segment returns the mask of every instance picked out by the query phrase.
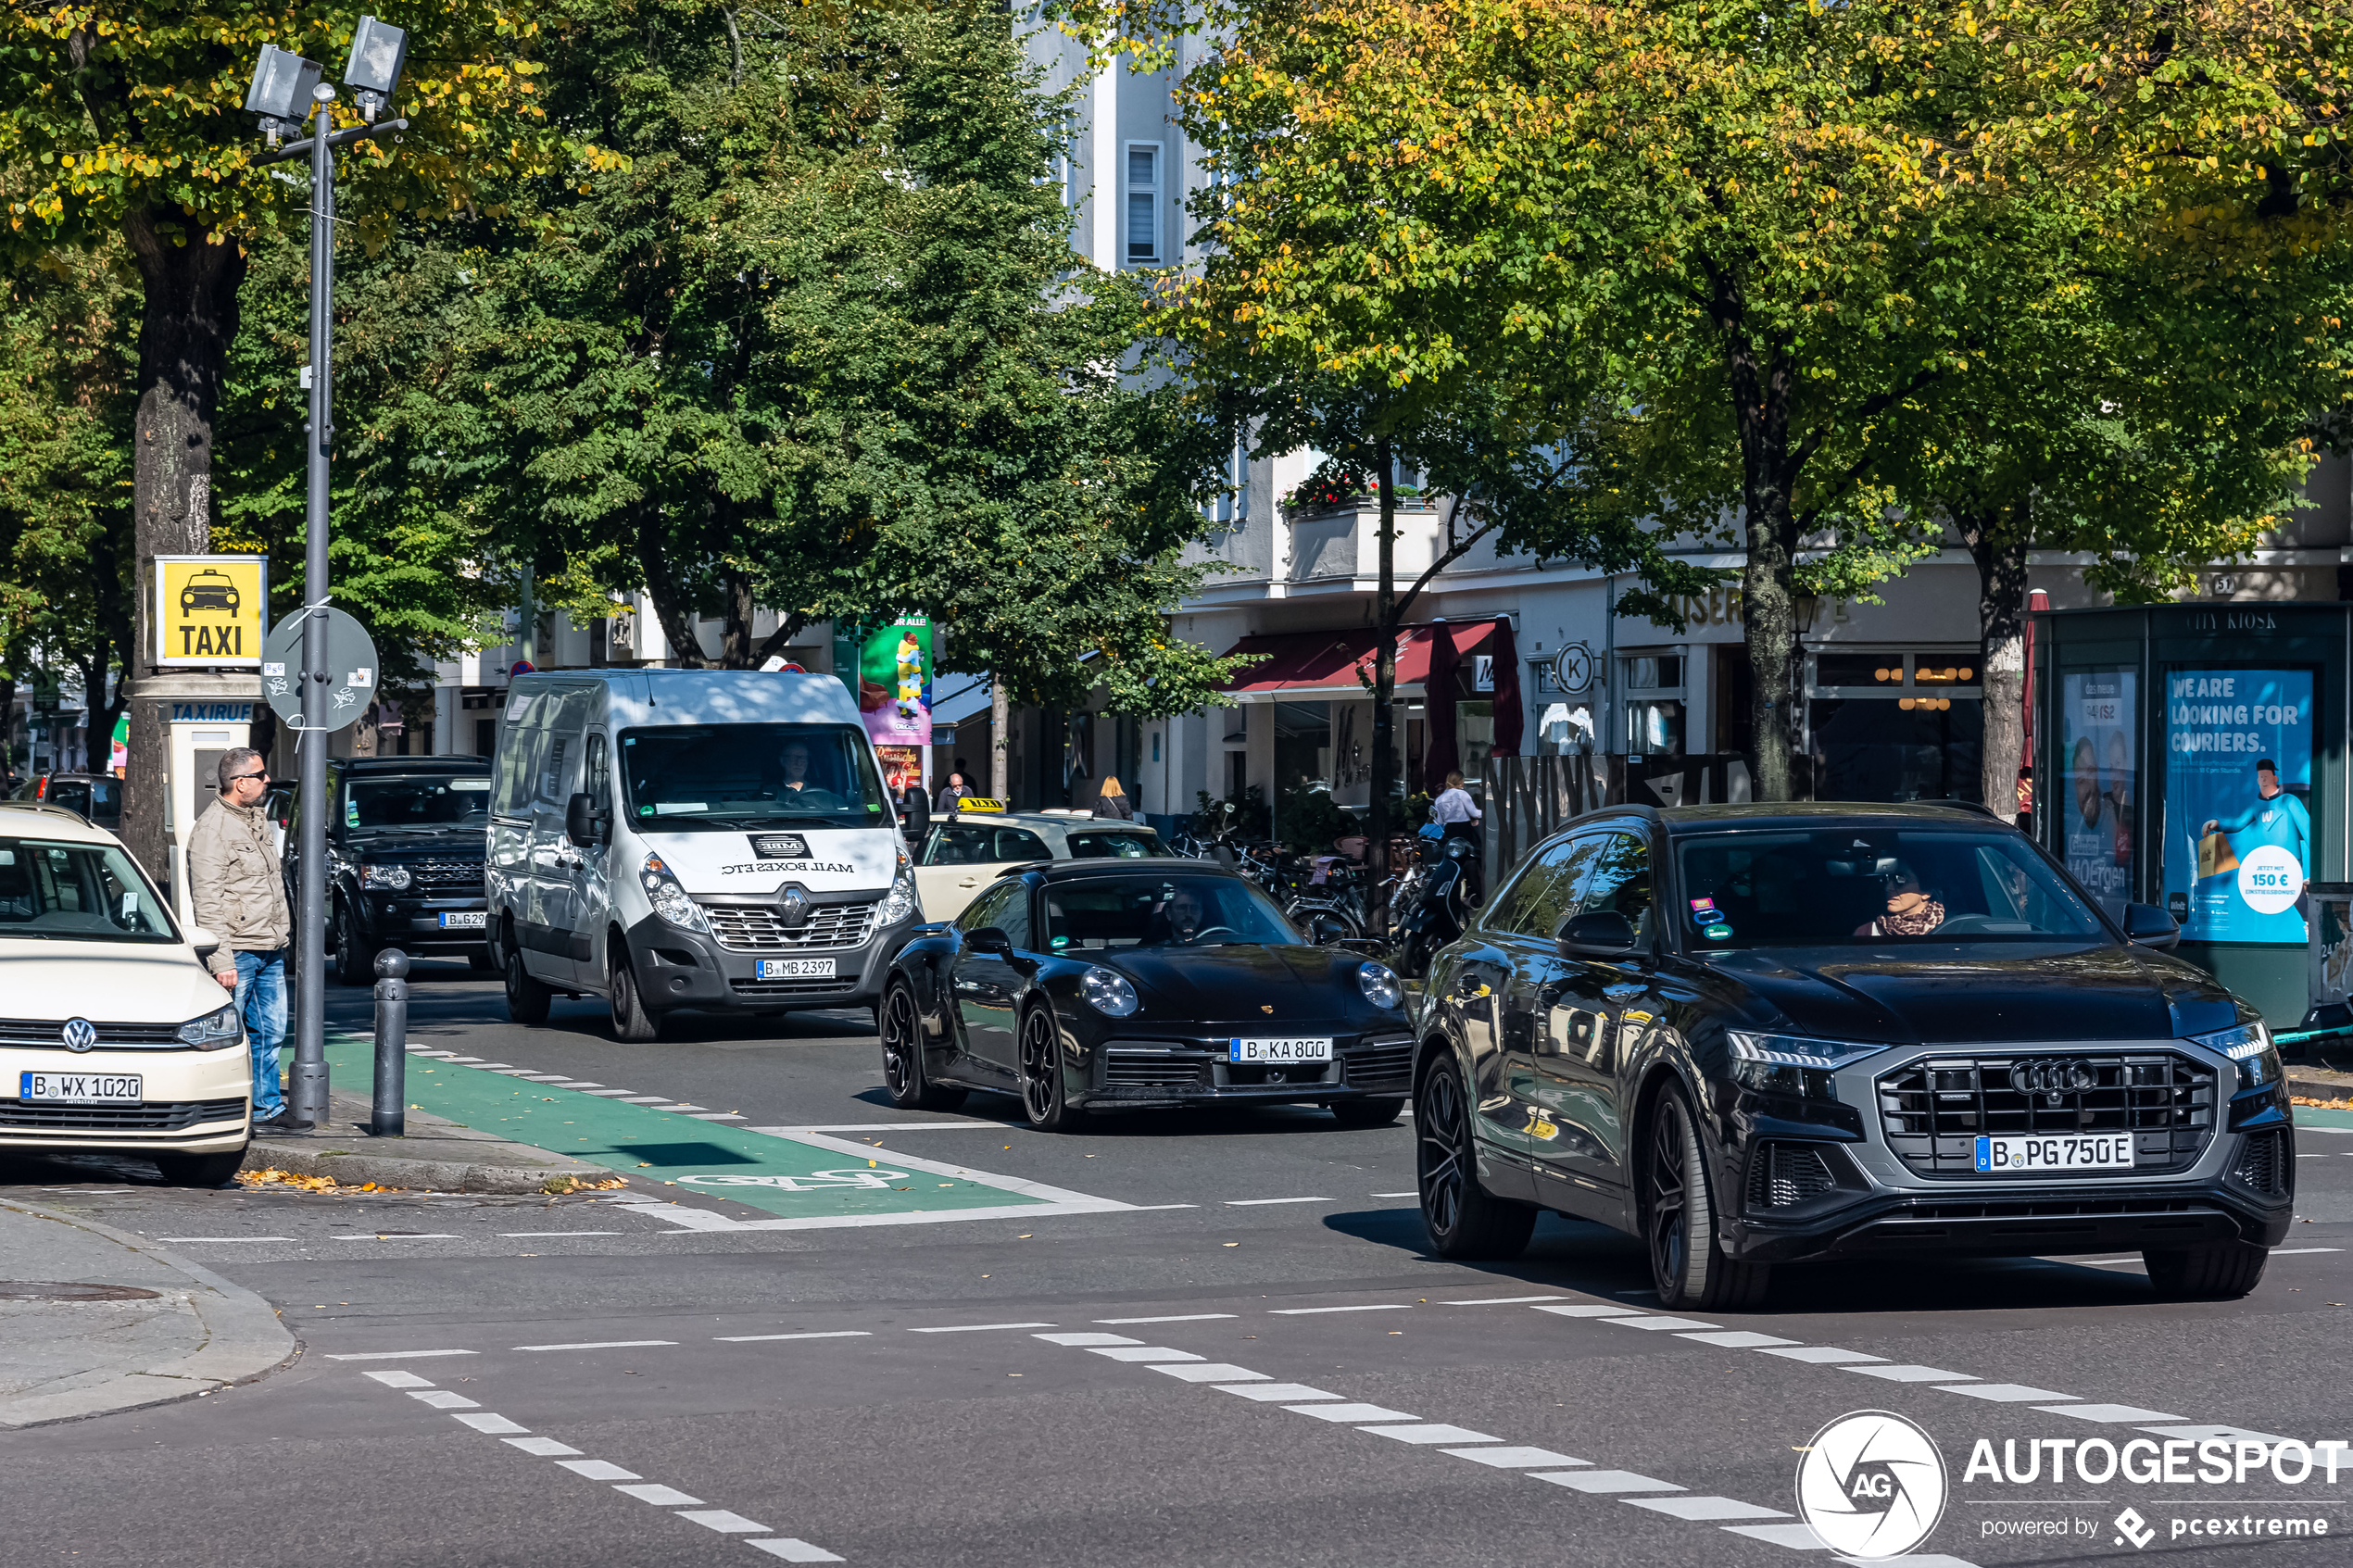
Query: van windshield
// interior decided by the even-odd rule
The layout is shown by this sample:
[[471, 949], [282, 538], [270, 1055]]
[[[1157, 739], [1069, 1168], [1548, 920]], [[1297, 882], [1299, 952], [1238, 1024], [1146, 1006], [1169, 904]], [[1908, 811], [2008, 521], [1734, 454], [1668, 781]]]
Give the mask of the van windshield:
[[891, 819], [865, 734], [847, 725], [755, 723], [623, 730], [619, 738], [626, 810], [640, 831], [674, 831], [769, 824], [826, 828], [889, 825]]

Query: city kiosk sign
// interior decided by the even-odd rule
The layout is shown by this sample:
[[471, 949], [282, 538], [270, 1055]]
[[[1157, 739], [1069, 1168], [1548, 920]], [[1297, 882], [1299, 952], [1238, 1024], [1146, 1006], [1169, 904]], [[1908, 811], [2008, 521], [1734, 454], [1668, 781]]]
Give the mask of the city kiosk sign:
[[166, 668], [256, 668], [260, 663], [267, 606], [267, 558], [260, 556], [155, 557], [154, 663]]

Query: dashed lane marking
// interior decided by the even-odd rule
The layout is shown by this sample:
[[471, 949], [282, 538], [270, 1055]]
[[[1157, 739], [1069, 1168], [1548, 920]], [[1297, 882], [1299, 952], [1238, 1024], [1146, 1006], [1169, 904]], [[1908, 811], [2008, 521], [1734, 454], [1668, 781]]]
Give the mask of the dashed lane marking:
[[2142, 1423], [2182, 1423], [2184, 1417], [2143, 1409], [2129, 1405], [2108, 1403], [2079, 1403], [2032, 1407], [2045, 1413], [2063, 1414], [2101, 1424], [2131, 1424]]
[[1051, 1323], [1037, 1322], [1022, 1322], [933, 1326], [913, 1328], [909, 1331], [920, 1334], [937, 1334], [1031, 1329], [1049, 1329], [1057, 1326]]
[[617, 1484], [613, 1489], [642, 1501], [661, 1506], [699, 1506], [703, 1500], [669, 1486], [658, 1483]]
[[458, 1413], [453, 1418], [479, 1432], [488, 1435], [527, 1434], [528, 1428], [501, 1415], [486, 1412], [471, 1414]]
[[1831, 1347], [1818, 1346], [1798, 1346], [1790, 1348], [1762, 1348], [1761, 1353], [1809, 1364], [1830, 1364], [1883, 1362], [1886, 1358]]
[[1718, 1330], [1720, 1331], [1679, 1333], [1676, 1337], [1689, 1339], [1723, 1348], [1760, 1348], [1769, 1347], [1796, 1345], [1797, 1341], [1748, 1330]]
[[357, 1233], [333, 1236], [331, 1239], [341, 1241], [435, 1239], [459, 1239], [455, 1233]]
[[1616, 1326], [1623, 1326], [1651, 1331], [1670, 1330], [1716, 1330], [1721, 1325], [1685, 1318], [1661, 1315], [1630, 1317], [1617, 1316], [1602, 1319]]
[[363, 1374], [385, 1386], [403, 1389], [424, 1388], [434, 1386], [429, 1381], [411, 1373], [394, 1370], [368, 1372]]
[[602, 1460], [583, 1458], [558, 1461], [559, 1467], [567, 1470], [586, 1479], [610, 1482], [635, 1482], [643, 1479], [639, 1474]]
[[1306, 1414], [1330, 1423], [1357, 1424], [1371, 1423], [1390, 1423], [1410, 1422], [1417, 1419], [1411, 1414], [1364, 1402], [1348, 1402], [1338, 1404], [1308, 1404], [1288, 1405], [1283, 1408], [1295, 1413]]
[[1529, 1304], [1570, 1300], [1570, 1298], [1554, 1295], [1493, 1298], [1481, 1298], [1455, 1301], [1441, 1301], [1433, 1304], [1441, 1305], [1480, 1306], [1489, 1305]]
[[1523, 1446], [1442, 1449], [1448, 1454], [1496, 1468], [1531, 1469], [1551, 1466], [1569, 1467], [1586, 1465], [1589, 1461], [1541, 1448]]
[[1415, 1423], [1397, 1424], [1366, 1424], [1358, 1429], [1364, 1432], [1412, 1444], [1424, 1445], [1495, 1443], [1501, 1440], [1489, 1435], [1454, 1425], [1433, 1423]]
[[1190, 1352], [1162, 1347], [1139, 1346], [1127, 1348], [1112, 1348], [1097, 1349], [1093, 1352], [1111, 1360], [1136, 1364], [1148, 1364], [1205, 1361], [1205, 1357]]
[[1840, 1369], [1893, 1382], [1956, 1384], [1979, 1381], [1973, 1375], [1914, 1364], [1892, 1364], [1888, 1365], [1853, 1365]]
[[324, 1359], [336, 1361], [429, 1358], [478, 1355], [479, 1351], [467, 1348], [440, 1348], [436, 1349], [416, 1349], [326, 1355]]
[[1742, 1520], [1788, 1519], [1792, 1517], [1787, 1512], [1766, 1508], [1718, 1496], [1703, 1495], [1667, 1498], [1630, 1498], [1627, 1499], [1631, 1506], [1647, 1509], [1683, 1520], [1702, 1522]]
[[1537, 1306], [1534, 1310], [1569, 1318], [1599, 1318], [1629, 1317], [1645, 1315], [1637, 1309], [1614, 1306], [1604, 1303], [1582, 1303], [1570, 1305]]
[[769, 1527], [725, 1510], [684, 1511], [676, 1516], [718, 1532], [731, 1534], [766, 1534]]
[[843, 1330], [839, 1331], [820, 1331], [732, 1336], [713, 1336], [718, 1342], [745, 1343], [834, 1338], [855, 1336], [872, 1336], [871, 1331]]
[[497, 1233], [503, 1238], [609, 1237], [633, 1234], [616, 1231], [592, 1230], [588, 1231], [550, 1231], [522, 1233]]
[[501, 1440], [525, 1452], [540, 1457], [578, 1455], [580, 1450], [552, 1439], [542, 1436], [510, 1436]]
[[1398, 1191], [1396, 1192], [1378, 1192], [1370, 1194], [1369, 1197], [1385, 1198], [1417, 1198], [1421, 1195], [1416, 1191]]
[[1577, 1470], [1558, 1472], [1530, 1472], [1532, 1478], [1562, 1486], [1588, 1494], [1609, 1494], [1637, 1492], [1680, 1492], [1688, 1489], [1678, 1485], [1622, 1470]]
[[1289, 1403], [1340, 1399], [1340, 1396], [1296, 1383], [1241, 1383], [1214, 1385], [1220, 1391], [1239, 1396], [1257, 1402], [1275, 1403]]
[[804, 1541], [789, 1538], [749, 1540], [746, 1544], [786, 1561], [800, 1562], [842, 1562], [841, 1558]]
[[1103, 1325], [1136, 1325], [1235, 1319], [1239, 1314], [1220, 1312], [1091, 1320]]
[[452, 1392], [429, 1386], [421, 1390], [410, 1390], [409, 1397], [417, 1399], [432, 1408], [444, 1410], [458, 1409], [479, 1409], [479, 1402]]
[[1226, 1206], [1266, 1206], [1317, 1202], [1329, 1202], [1334, 1200], [1322, 1197], [1289, 1197], [1238, 1200], [1227, 1200]]
[[1184, 1381], [1199, 1383], [1222, 1383], [1268, 1380], [1266, 1375], [1227, 1363], [1208, 1362], [1189, 1364], [1150, 1363], [1149, 1370]]
[[159, 1243], [181, 1244], [244, 1242], [293, 1242], [293, 1237], [271, 1236], [164, 1236], [157, 1238]]
[[1270, 1315], [1315, 1315], [1396, 1310], [1414, 1310], [1411, 1303], [1381, 1303], [1371, 1304], [1313, 1308], [1271, 1310]]
[[2074, 1401], [2076, 1397], [2058, 1392], [2014, 1384], [1965, 1383], [1941, 1386], [1938, 1391], [1955, 1393], [1999, 1403], [2030, 1403], [2037, 1401]]
[[663, 1340], [633, 1340], [626, 1341], [590, 1342], [516, 1346], [510, 1348], [519, 1351], [560, 1351], [631, 1348], [646, 1348], [673, 1346], [679, 1342]]

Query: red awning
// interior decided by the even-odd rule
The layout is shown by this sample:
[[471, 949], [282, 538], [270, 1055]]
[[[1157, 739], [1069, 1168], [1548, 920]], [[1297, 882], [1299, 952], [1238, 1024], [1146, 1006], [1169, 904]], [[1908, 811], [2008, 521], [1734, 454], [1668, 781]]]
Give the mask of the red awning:
[[[1264, 656], [1224, 689], [1239, 700], [1361, 700], [1370, 698], [1377, 638], [1373, 629], [1358, 627], [1339, 631], [1249, 635], [1239, 640], [1227, 653]], [[1398, 641], [1396, 684], [1400, 696], [1419, 696], [1429, 666], [1432, 626], [1419, 623], [1402, 629]], [[1456, 624], [1453, 635], [1459, 655], [1466, 657], [1485, 646], [1496, 624], [1491, 619]]]

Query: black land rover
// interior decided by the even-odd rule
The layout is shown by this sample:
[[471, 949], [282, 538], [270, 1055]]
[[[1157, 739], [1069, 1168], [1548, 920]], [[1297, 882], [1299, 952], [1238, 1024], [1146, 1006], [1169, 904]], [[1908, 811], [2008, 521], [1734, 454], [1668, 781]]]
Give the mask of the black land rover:
[[[373, 985], [373, 960], [383, 948], [396, 947], [412, 956], [465, 957], [478, 972], [492, 968], [485, 945], [484, 863], [489, 818], [490, 763], [484, 757], [443, 756], [347, 759], [330, 762], [327, 781], [330, 943], [337, 979], [346, 985]], [[300, 829], [298, 811], [289, 826], [285, 862], [290, 907], [299, 908], [295, 878]]]
[[1823, 804], [1616, 809], [1581, 820], [1541, 846], [1432, 969], [1416, 1063], [1419, 1197], [1437, 1251], [1450, 1257], [1516, 1255], [1540, 1208], [1592, 1219], [1644, 1238], [1660, 1296], [1669, 1308], [1735, 1309], [1760, 1300], [1773, 1263], [1822, 1258], [2141, 1252], [2161, 1294], [2233, 1297], [2251, 1290], [2292, 1220], [2295, 1138], [2277, 1052], [2259, 1015], [2203, 972], [2165, 954], [2179, 934], [2163, 910], [2135, 904], [2113, 922], [2022, 834], [1969, 808]]

